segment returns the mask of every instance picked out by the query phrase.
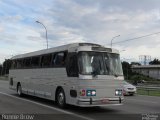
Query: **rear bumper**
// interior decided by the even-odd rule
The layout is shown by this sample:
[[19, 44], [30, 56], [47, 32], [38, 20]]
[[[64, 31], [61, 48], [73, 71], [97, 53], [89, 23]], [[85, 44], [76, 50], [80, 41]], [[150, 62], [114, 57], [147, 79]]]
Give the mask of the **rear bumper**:
[[120, 97], [116, 98], [106, 98], [96, 99], [92, 98], [86, 99], [80, 99], [80, 97], [77, 101], [77, 105], [83, 107], [99, 106], [109, 106], [118, 105], [122, 105], [122, 104], [124, 100], [124, 98], [123, 97]]

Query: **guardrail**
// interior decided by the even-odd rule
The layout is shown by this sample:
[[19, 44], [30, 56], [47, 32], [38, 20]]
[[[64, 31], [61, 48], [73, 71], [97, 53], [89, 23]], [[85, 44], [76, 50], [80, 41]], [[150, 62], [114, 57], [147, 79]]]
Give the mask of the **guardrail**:
[[156, 96], [160, 96], [160, 87], [158, 86], [159, 87], [149, 86], [136, 86], [137, 90], [137, 93], [143, 95], [147, 95]]

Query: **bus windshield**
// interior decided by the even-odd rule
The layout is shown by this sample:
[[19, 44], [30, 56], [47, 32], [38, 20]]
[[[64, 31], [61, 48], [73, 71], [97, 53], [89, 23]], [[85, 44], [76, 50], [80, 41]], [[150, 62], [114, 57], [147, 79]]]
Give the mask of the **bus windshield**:
[[81, 52], [80, 51], [78, 60], [79, 66], [79, 70], [80, 74], [89, 75], [113, 75], [118, 76], [123, 75], [122, 67], [121, 64], [119, 54], [103, 52]]

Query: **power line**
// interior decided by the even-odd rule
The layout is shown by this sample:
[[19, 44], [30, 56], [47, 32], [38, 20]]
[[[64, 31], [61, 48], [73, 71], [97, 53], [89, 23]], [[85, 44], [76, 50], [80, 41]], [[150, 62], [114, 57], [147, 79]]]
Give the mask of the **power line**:
[[129, 39], [120, 41], [118, 42], [113, 43], [111, 44], [116, 44], [124, 42], [131, 41], [133, 40], [142, 38], [150, 36], [157, 34], [160, 34], [160, 32], [155, 32], [157, 33], [154, 33], [142, 36]]

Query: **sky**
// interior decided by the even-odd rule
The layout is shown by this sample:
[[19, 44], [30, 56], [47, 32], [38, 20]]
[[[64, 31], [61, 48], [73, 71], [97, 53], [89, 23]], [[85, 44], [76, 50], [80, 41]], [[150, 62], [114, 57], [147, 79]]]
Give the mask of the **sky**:
[[[45, 31], [44, 27], [40, 24], [39, 24], [34, 21], [39, 21], [45, 25], [47, 29], [48, 33], [48, 40], [49, 48], [58, 46], [70, 43], [81, 42], [86, 42], [97, 43], [103, 45], [107, 47], [111, 47], [111, 39], [113, 43], [112, 47], [117, 49], [120, 51], [121, 59], [125, 61], [139, 61], [139, 55], [149, 55], [152, 59], [156, 58], [160, 59], [160, 33], [138, 39], [130, 40], [132, 41], [120, 42], [130, 39], [151, 34], [160, 32], [160, 0], [0, 0], [0, 64], [6, 59], [8, 59], [15, 55], [39, 50], [46, 49], [46, 40]], [[114, 37], [119, 35], [119, 37]]]

